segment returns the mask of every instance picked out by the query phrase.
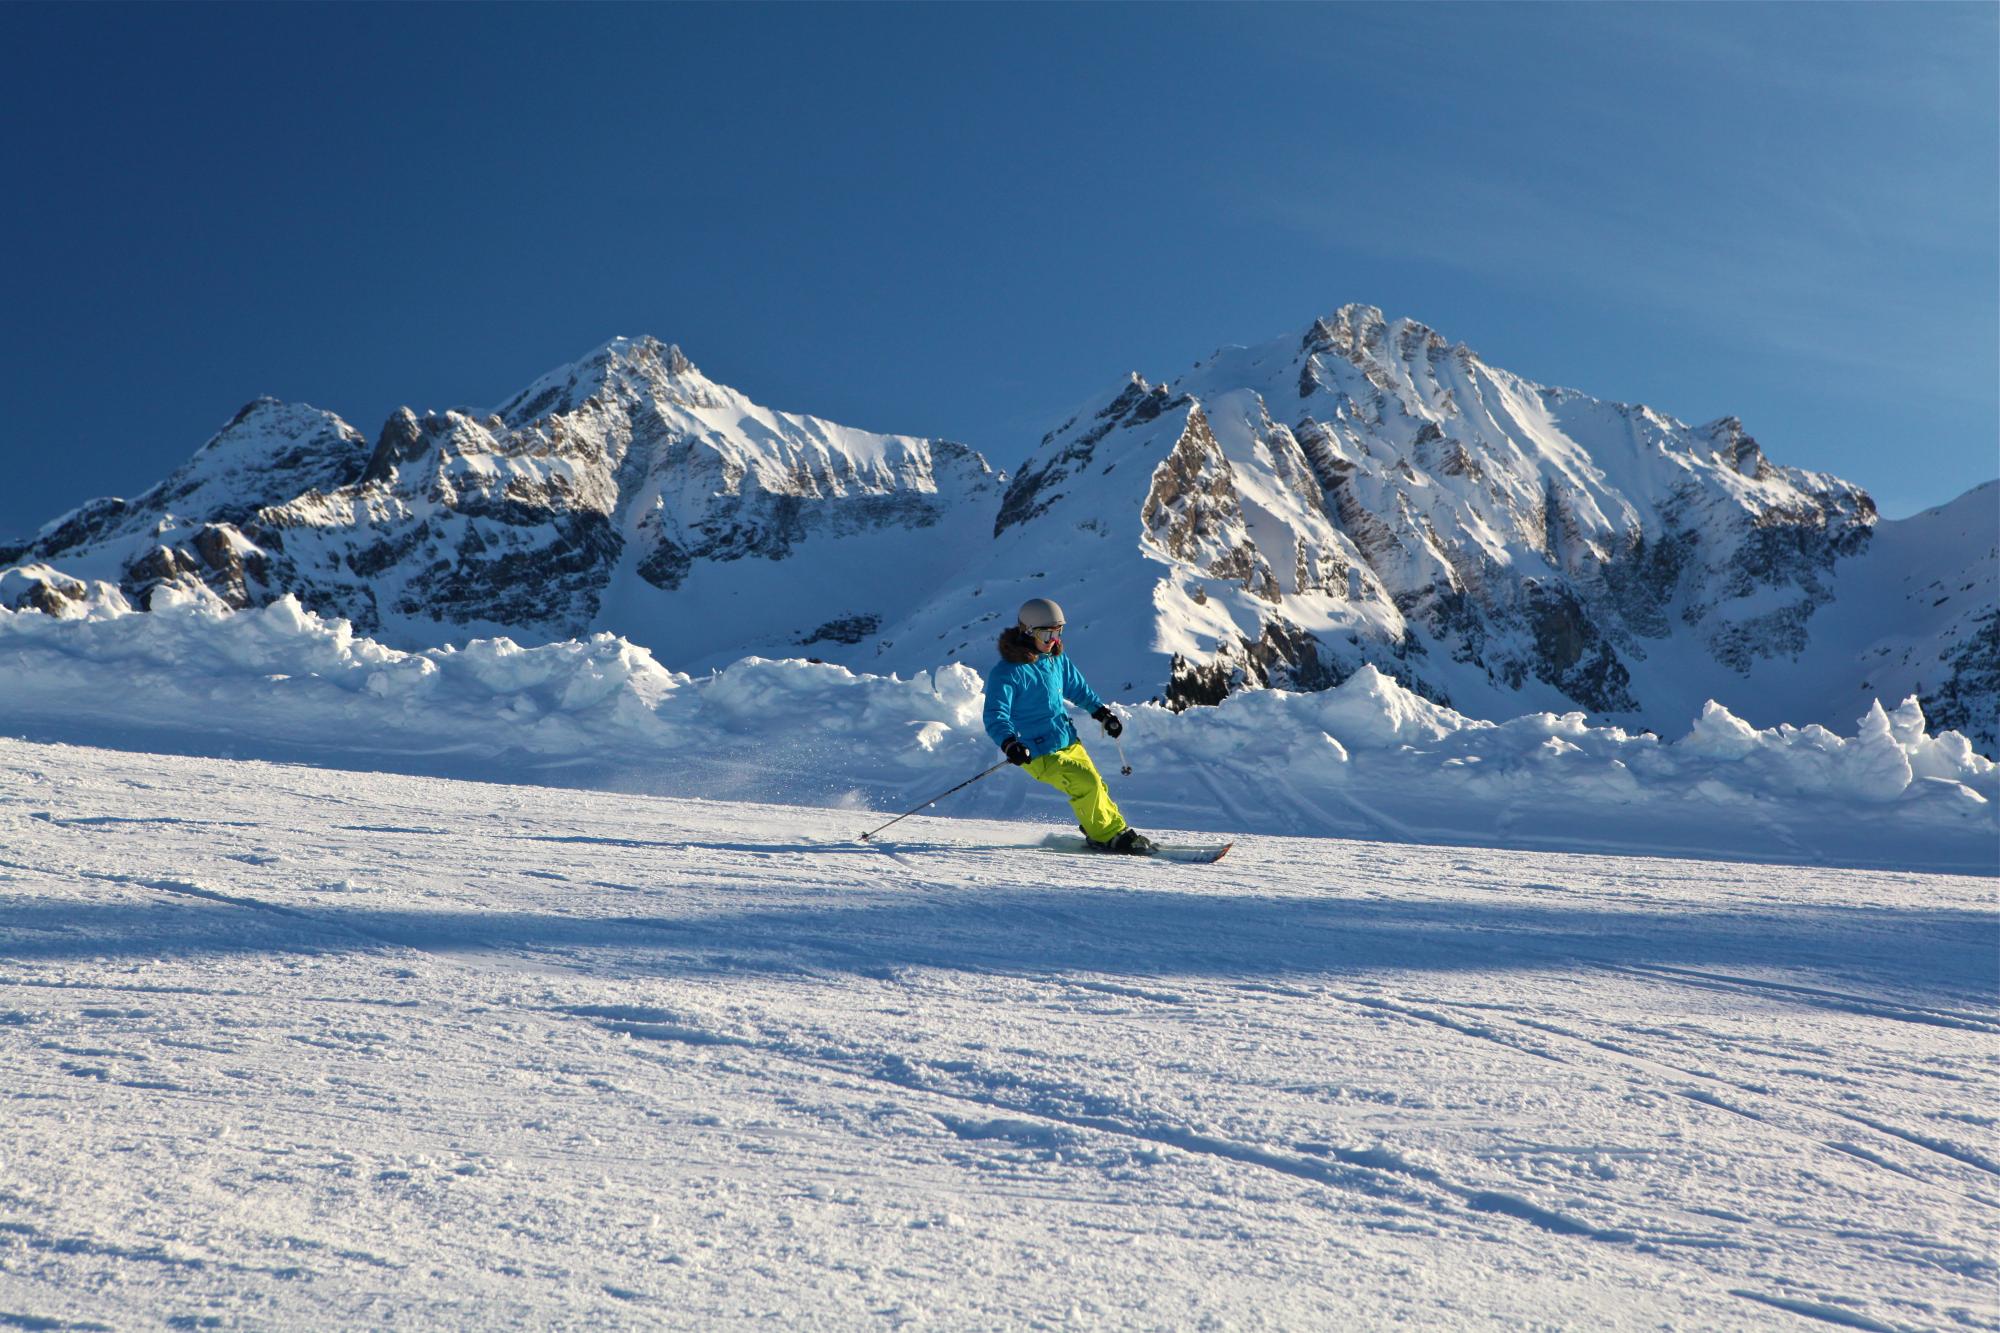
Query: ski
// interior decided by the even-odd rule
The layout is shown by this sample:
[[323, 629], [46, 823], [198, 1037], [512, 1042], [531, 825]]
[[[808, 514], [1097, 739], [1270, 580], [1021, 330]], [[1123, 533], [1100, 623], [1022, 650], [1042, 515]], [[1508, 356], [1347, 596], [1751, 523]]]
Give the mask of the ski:
[[[1152, 851], [1140, 856], [1186, 864], [1210, 864], [1220, 860], [1233, 847], [1233, 841], [1219, 844], [1168, 844], [1156, 843]], [[1038, 846], [1042, 849], [1061, 853], [1113, 857], [1130, 854], [1108, 852], [1092, 846], [1082, 835], [1055, 833], [1045, 837]]]

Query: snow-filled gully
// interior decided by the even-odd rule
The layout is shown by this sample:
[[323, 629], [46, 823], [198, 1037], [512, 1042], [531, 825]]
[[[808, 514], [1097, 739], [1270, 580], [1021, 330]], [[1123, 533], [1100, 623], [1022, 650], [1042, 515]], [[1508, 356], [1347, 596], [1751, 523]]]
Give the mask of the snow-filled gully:
[[528, 1322], [540, 1326], [850, 1325], [1291, 1326], [1405, 1318], [1432, 1326], [1763, 1327], [1800, 1318], [1852, 1328], [1995, 1327], [1994, 996], [1991, 885], [1949, 877], [1253, 837], [1215, 868], [1048, 856], [1027, 848], [1040, 828], [927, 820], [884, 848], [852, 842], [851, 815], [0, 744], [0, 1327]]

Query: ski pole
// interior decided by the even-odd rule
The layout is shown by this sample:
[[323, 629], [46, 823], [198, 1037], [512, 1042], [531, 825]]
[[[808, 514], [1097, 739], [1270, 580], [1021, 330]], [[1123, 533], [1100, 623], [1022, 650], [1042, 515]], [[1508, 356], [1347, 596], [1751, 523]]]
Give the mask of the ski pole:
[[1120, 756], [1120, 772], [1122, 776], [1130, 776], [1133, 771], [1123, 752], [1122, 743], [1122, 726], [1120, 735], [1112, 735], [1107, 727], [1104, 732], [1113, 740]]
[[1000, 762], [951, 788], [933, 798], [878, 827], [859, 835], [860, 840], [867, 841], [875, 834], [890, 826], [935, 804], [939, 800], [987, 776], [1010, 763], [1006, 758]]

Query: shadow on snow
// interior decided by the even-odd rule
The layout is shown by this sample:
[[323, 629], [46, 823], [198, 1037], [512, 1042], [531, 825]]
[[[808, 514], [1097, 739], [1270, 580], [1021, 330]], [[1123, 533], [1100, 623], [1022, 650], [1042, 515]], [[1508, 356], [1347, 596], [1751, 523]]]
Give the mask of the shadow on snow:
[[[919, 897], [857, 889], [782, 907], [622, 916], [456, 909], [372, 908], [362, 903], [267, 902], [163, 880], [120, 887], [158, 895], [153, 902], [0, 898], [0, 963], [165, 958], [247, 953], [496, 952], [532, 955], [598, 976], [701, 975], [738, 971], [885, 976], [902, 969], [1302, 980], [1435, 971], [1561, 971], [1577, 967], [1796, 968], [1907, 999], [1975, 1006], [1990, 1024], [2000, 979], [2000, 912], [1945, 908], [1775, 906], [1673, 911], [1515, 902], [1420, 901], [1032, 887], [927, 887]], [[707, 885], [686, 888], [714, 901]]]

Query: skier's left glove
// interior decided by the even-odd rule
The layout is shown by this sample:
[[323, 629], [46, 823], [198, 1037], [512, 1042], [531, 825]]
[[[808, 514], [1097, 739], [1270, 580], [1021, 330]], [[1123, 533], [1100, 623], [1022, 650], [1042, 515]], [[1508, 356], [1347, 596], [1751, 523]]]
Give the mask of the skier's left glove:
[[1093, 719], [1099, 722], [1108, 736], [1114, 740], [1122, 736], [1123, 726], [1121, 721], [1112, 711], [1108, 705], [1103, 705], [1092, 714]]

